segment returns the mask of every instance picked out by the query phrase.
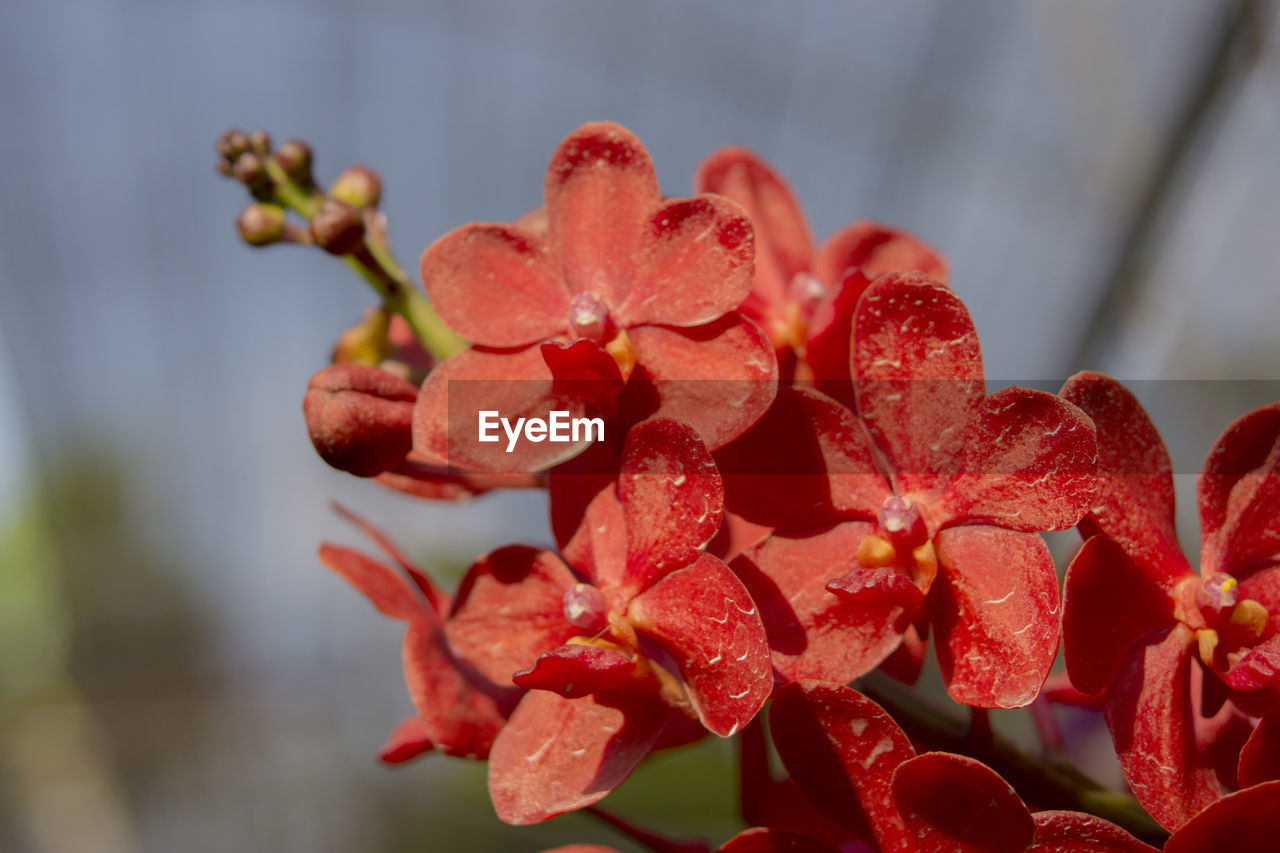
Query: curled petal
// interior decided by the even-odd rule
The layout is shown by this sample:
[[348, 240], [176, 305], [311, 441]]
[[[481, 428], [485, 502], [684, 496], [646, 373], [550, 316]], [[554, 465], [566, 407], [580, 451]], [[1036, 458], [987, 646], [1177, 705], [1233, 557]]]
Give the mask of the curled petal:
[[1280, 704], [1265, 713], [1240, 752], [1237, 775], [1240, 786], [1246, 787], [1280, 779]]
[[814, 274], [829, 284], [839, 282], [855, 270], [860, 271], [869, 279], [888, 272], [920, 272], [941, 283], [946, 283], [948, 274], [946, 262], [937, 252], [907, 232], [870, 221], [860, 221], [847, 226], [834, 234], [822, 245], [814, 264]]
[[344, 578], [371, 601], [380, 612], [394, 619], [409, 621], [430, 606], [420, 590], [415, 587], [406, 576], [356, 550], [323, 542], [318, 551], [318, 557], [323, 564]]
[[[584, 400], [555, 393], [553, 378], [538, 346], [519, 350], [501, 351], [472, 348], [458, 353], [436, 368], [427, 378], [417, 398], [413, 418], [413, 448], [430, 462], [488, 474], [523, 474], [542, 470], [576, 455], [591, 443], [589, 435], [580, 435], [578, 441], [556, 442], [545, 440], [533, 441], [521, 431], [513, 442], [497, 418], [505, 418], [515, 432], [522, 418], [549, 419], [551, 411], [565, 411], [570, 419], [587, 415], [588, 408]], [[482, 412], [488, 412], [487, 441], [481, 441], [480, 422]]]
[[552, 529], [561, 553], [566, 561], [598, 587], [618, 587], [623, 585], [627, 554], [627, 528], [617, 487], [620, 464], [617, 452], [607, 443], [597, 443], [584, 453], [551, 471], [547, 478]]
[[930, 752], [902, 763], [893, 777], [892, 791], [898, 810], [916, 837], [921, 853], [1022, 853], [1033, 841], [1036, 829], [1032, 816], [1017, 794], [998, 774], [975, 759], [955, 754]]
[[323, 369], [311, 377], [303, 402], [303, 410], [312, 443], [320, 457], [335, 468], [363, 477], [374, 476], [393, 467], [405, 458], [411, 448], [413, 404], [419, 391], [414, 385], [391, 373], [376, 367], [354, 364], [336, 364]]
[[883, 451], [897, 479], [900, 492], [929, 491], [958, 470], [970, 420], [985, 396], [985, 381], [977, 335], [968, 312], [961, 301], [943, 285], [919, 273], [889, 273], [876, 279], [856, 307], [851, 362], [858, 408], [876, 445]]
[[449, 596], [439, 589], [427, 574], [413, 561], [382, 531], [366, 519], [348, 508], [335, 502], [332, 506], [336, 512], [355, 525], [368, 537], [374, 541], [386, 556], [390, 558], [409, 578], [422, 593], [437, 613], [442, 615], [447, 611], [449, 604]]
[[415, 715], [404, 720], [395, 728], [379, 753], [379, 759], [385, 764], [397, 764], [404, 763], [432, 750], [433, 745], [425, 724], [421, 718]]
[[1215, 853], [1219, 851], [1260, 851], [1273, 848], [1280, 831], [1280, 782], [1273, 781], [1254, 786], [1231, 794], [1210, 805], [1193, 817], [1169, 839], [1164, 848], [1165, 853]]
[[499, 691], [471, 679], [450, 652], [443, 628], [433, 612], [428, 611], [411, 621], [403, 643], [404, 675], [409, 694], [423, 722], [427, 735], [441, 751], [453, 756], [481, 759], [486, 758], [495, 739], [517, 697], [518, 690]]
[[905, 734], [877, 704], [851, 688], [815, 681], [803, 681], [786, 684], [776, 690], [769, 714], [770, 728], [777, 750], [790, 775], [807, 799], [824, 816], [847, 828], [856, 837], [874, 837], [881, 852], [915, 853], [913, 840], [895, 805], [892, 787], [895, 770], [915, 754]]
[[632, 280], [634, 260], [642, 245], [649, 215], [659, 201], [658, 183], [651, 159], [641, 142], [629, 130], [610, 121], [585, 124], [561, 142], [548, 167], [545, 185], [545, 210], [553, 246], [563, 265], [563, 275], [572, 293], [590, 292], [612, 307], [624, 304]]
[[648, 587], [667, 573], [693, 563], [721, 526], [724, 500], [723, 484], [712, 457], [692, 427], [664, 417], [639, 424], [627, 433], [618, 488], [627, 534], [627, 582], [637, 591]]
[[1149, 632], [1174, 623], [1173, 602], [1127, 554], [1121, 546], [1104, 536], [1096, 536], [1089, 539], [1076, 554], [1068, 568], [1064, 588], [1063, 640], [1066, 663], [1072, 685], [1087, 694], [1100, 694], [1114, 676], [1132, 645]]
[[1170, 457], [1164, 443], [1147, 413], [1131, 392], [1115, 379], [1093, 372], [1080, 372], [1067, 381], [1060, 394], [1085, 412], [1095, 422], [1098, 446], [1098, 469], [1097, 488], [1089, 514], [1080, 524], [1085, 537], [1101, 532], [1120, 544], [1154, 580], [1169, 589], [1192, 572], [1178, 543], [1174, 522], [1174, 487]]
[[738, 147], [725, 147], [713, 152], [700, 166], [694, 184], [696, 192], [720, 194], [745, 207], [756, 235], [756, 254], [754, 294], [776, 309], [786, 296], [787, 288], [793, 277], [808, 270], [813, 252], [813, 242], [801, 208], [785, 180], [751, 151]]
[[725, 479], [726, 499], [731, 510], [752, 521], [780, 528], [811, 528], [842, 515], [857, 514], [872, 519], [891, 492], [883, 476], [877, 471], [865, 433], [852, 412], [819, 392], [804, 388], [781, 387], [771, 408], [749, 431], [717, 452], [716, 458]]
[[723, 737], [730, 737], [753, 718], [772, 691], [773, 680], [765, 631], [756, 607], [744, 586], [724, 564], [716, 558], [704, 553], [693, 565], [670, 574], [633, 599], [627, 611], [637, 629], [663, 648], [676, 663], [696, 712], [709, 730]]
[[1189, 669], [1194, 641], [1191, 630], [1181, 623], [1154, 633], [1131, 649], [1110, 687], [1105, 715], [1124, 774], [1136, 799], [1159, 824], [1172, 832], [1218, 798], [1220, 790], [1213, 771], [1198, 748], [1193, 725]]
[[1054, 394], [1011, 386], [985, 399], [966, 440], [963, 470], [945, 489], [937, 505], [936, 522], [981, 520], [1010, 529], [1033, 532], [1065, 529], [1076, 524], [1089, 509], [1096, 487], [1097, 447], [1093, 422], [1082, 410]]
[[694, 326], [712, 321], [737, 308], [752, 287], [754, 241], [751, 224], [744, 210], [735, 203], [711, 194], [693, 198], [667, 201], [649, 216], [644, 243], [626, 299], [613, 311], [616, 322], [625, 327], [643, 324]]
[[894, 650], [914, 615], [903, 602], [874, 597], [838, 596], [827, 588], [828, 582], [855, 570], [857, 548], [864, 538], [875, 533], [875, 525], [865, 522], [849, 522], [800, 533], [775, 533], [744, 551], [730, 564], [760, 608], [775, 669], [786, 679], [820, 679], [843, 684], [872, 670]]
[[636, 367], [619, 402], [622, 411], [632, 422], [651, 416], [672, 418], [692, 425], [712, 451], [742, 434], [764, 414], [776, 395], [778, 368], [773, 348], [758, 327], [733, 312], [716, 321], [696, 328], [674, 329], [657, 326], [636, 326], [628, 331], [636, 356]]
[[548, 691], [538, 690], [527, 692], [494, 743], [489, 764], [489, 792], [500, 820], [517, 825], [531, 824], [596, 803], [619, 785], [651, 750], [663, 727], [667, 709], [655, 696], [628, 690], [569, 699]]
[[549, 341], [541, 344], [541, 352], [554, 379], [553, 392], [558, 396], [589, 401], [601, 412], [613, 412], [615, 399], [626, 383], [615, 360], [598, 342], [589, 339], [581, 338], [570, 341]]
[[1198, 484], [1198, 492], [1202, 530], [1202, 574], [1217, 571], [1228, 572], [1280, 554], [1280, 402], [1250, 411], [1228, 426], [1207, 457]]
[[541, 653], [556, 648], [578, 632], [564, 614], [564, 594], [575, 582], [575, 578], [555, 554], [524, 546], [506, 546], [481, 557], [470, 567], [455, 596], [446, 626], [446, 633], [453, 651], [495, 684], [510, 687], [514, 673], [528, 668]]
[[1033, 815], [1036, 827], [1035, 842], [1026, 853], [1153, 853], [1155, 849], [1137, 839], [1116, 825], [1092, 815], [1073, 811], [1041, 811]]
[[568, 327], [569, 293], [543, 239], [530, 232], [509, 225], [470, 223], [449, 232], [426, 249], [420, 261], [421, 276], [435, 310], [448, 325], [473, 344], [494, 347], [511, 347], [531, 344], [563, 332]]
[[1245, 652], [1232, 663], [1225, 676], [1224, 680], [1233, 690], [1252, 691], [1274, 686], [1280, 683], [1280, 634], [1277, 634]]
[[613, 650], [576, 643], [562, 646], [540, 655], [531, 668], [515, 674], [513, 681], [519, 686], [528, 689], [550, 690], [568, 698], [578, 698], [592, 693], [626, 688], [635, 680], [637, 667], [634, 661]]
[[1058, 649], [1060, 604], [1057, 576], [1047, 547], [1038, 535], [981, 525], [947, 528], [936, 537], [940, 567], [937, 604], [933, 618], [939, 663], [949, 695], [957, 702], [986, 708], [1012, 708], [1025, 706], [1034, 699], [1048, 675]]

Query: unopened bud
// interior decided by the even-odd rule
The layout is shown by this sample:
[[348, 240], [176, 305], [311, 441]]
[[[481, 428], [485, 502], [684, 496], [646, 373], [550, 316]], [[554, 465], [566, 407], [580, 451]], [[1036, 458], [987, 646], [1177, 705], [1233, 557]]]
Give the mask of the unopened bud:
[[348, 168], [336, 179], [330, 190], [330, 195], [357, 208], [377, 207], [380, 201], [381, 191], [381, 181], [377, 174], [366, 167], [357, 165]]
[[273, 182], [261, 159], [252, 153], [245, 153], [235, 160], [232, 169], [234, 177], [248, 188], [253, 196], [260, 200], [265, 200], [271, 197], [273, 188]]
[[297, 140], [291, 140], [282, 144], [275, 155], [277, 161], [285, 173], [292, 179], [306, 188], [313, 183], [312, 176], [312, 149], [307, 143]]
[[276, 205], [260, 203], [248, 206], [240, 216], [237, 225], [241, 237], [249, 244], [255, 246], [264, 246], [278, 242], [284, 237], [286, 222], [285, 210]]
[[345, 255], [353, 253], [361, 247], [364, 235], [364, 221], [359, 211], [347, 203], [333, 199], [327, 199], [310, 219], [310, 229], [312, 237], [316, 244], [327, 252], [337, 255]]
[[234, 164], [237, 159], [249, 149], [249, 140], [244, 133], [236, 129], [232, 129], [222, 134], [219, 138], [217, 144], [217, 150], [226, 160]]
[[363, 477], [374, 476], [395, 466], [407, 456], [412, 446], [412, 415], [418, 390], [413, 384], [384, 370], [372, 366], [344, 364], [326, 367], [311, 378], [302, 404], [311, 440], [321, 458], [335, 468]]
[[248, 137], [248, 149], [260, 157], [265, 157], [269, 155], [271, 151], [271, 137], [265, 130], [257, 129], [250, 133]]
[[335, 363], [377, 365], [391, 356], [392, 348], [389, 338], [391, 319], [389, 310], [380, 306], [372, 311], [361, 321], [340, 336], [333, 351], [331, 360]]

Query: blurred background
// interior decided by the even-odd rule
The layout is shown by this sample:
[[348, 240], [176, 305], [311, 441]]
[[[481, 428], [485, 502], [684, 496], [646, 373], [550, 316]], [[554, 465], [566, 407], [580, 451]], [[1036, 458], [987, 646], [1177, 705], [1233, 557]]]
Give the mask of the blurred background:
[[[1053, 384], [1086, 366], [1132, 380], [1175, 451], [1185, 541], [1197, 543], [1193, 476], [1213, 439], [1237, 414], [1280, 397], [1280, 32], [1272, 3], [1239, 0], [792, 2], [409, 2], [405, 0], [9, 0], [0, 7], [1, 192], [0, 197], [0, 849], [22, 851], [532, 851], [573, 840], [622, 841], [580, 815], [521, 831], [499, 825], [486, 801], [483, 768], [437, 756], [391, 771], [373, 757], [393, 724], [411, 711], [399, 670], [400, 631], [313, 558], [321, 538], [360, 542], [327, 506], [335, 498], [373, 517], [443, 576], [499, 543], [550, 541], [540, 495], [492, 495], [462, 507], [419, 503], [327, 469], [308, 445], [299, 408], [305, 381], [372, 298], [344, 267], [315, 251], [247, 249], [233, 231], [246, 194], [214, 173], [214, 139], [230, 125], [311, 141], [322, 181], [357, 161], [381, 172], [392, 240], [410, 268], [429, 241], [466, 220], [510, 220], [539, 203], [545, 163], [561, 138], [585, 120], [622, 121], [647, 143], [667, 193], [685, 195], [699, 160], [722, 143], [751, 146], [789, 177], [819, 238], [854, 219], [873, 218], [911, 230], [949, 256], [955, 289], [972, 309], [992, 379]], [[721, 840], [735, 830], [728, 749], [712, 743], [658, 760], [607, 802], [625, 814]], [[1108, 776], [1106, 733], [1079, 744]]]

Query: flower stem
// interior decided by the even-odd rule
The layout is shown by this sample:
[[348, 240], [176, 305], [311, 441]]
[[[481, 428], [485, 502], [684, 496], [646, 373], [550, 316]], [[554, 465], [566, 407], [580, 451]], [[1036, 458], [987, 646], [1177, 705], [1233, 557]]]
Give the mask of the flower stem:
[[708, 853], [709, 848], [706, 843], [699, 841], [677, 841], [652, 831], [597, 806], [588, 806], [583, 810], [655, 853]]
[[1168, 834], [1154, 822], [1131, 796], [1105, 788], [1068, 763], [1053, 755], [1042, 761], [1029, 756], [1013, 744], [993, 733], [988, 739], [974, 739], [966, 723], [947, 714], [902, 684], [879, 672], [872, 672], [855, 683], [858, 689], [883, 707], [913, 740], [931, 749], [967, 754], [979, 759], [997, 771], [1036, 809], [1063, 809], [1087, 812], [1111, 821], [1140, 839], [1160, 845]]

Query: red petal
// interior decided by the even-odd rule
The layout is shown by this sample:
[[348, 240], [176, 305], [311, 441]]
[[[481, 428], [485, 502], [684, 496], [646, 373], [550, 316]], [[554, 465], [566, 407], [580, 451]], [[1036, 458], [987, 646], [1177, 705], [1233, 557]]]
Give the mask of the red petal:
[[870, 283], [870, 279], [857, 270], [837, 281], [822, 297], [814, 309], [809, 322], [804, 354], [804, 359], [812, 371], [817, 389], [846, 404], [853, 405], [853, 388], [850, 368], [853, 325], [857, 304]]
[[797, 833], [768, 828], [757, 827], [743, 831], [719, 848], [719, 853], [840, 853], [840, 849]]
[[1098, 445], [1098, 486], [1089, 515], [1080, 524], [1086, 537], [1101, 532], [1115, 540], [1157, 581], [1170, 588], [1190, 572], [1174, 529], [1174, 487], [1169, 454], [1153, 423], [1133, 394], [1118, 381], [1100, 374], [1085, 371], [1072, 377], [1062, 388], [1062, 396], [1082, 409], [1095, 421]]
[[318, 557], [323, 564], [343, 577], [372, 602], [378, 610], [391, 618], [408, 621], [430, 606], [419, 590], [402, 574], [356, 550], [323, 542], [318, 551]]
[[560, 550], [566, 561], [600, 588], [622, 586], [627, 556], [626, 525], [616, 487], [620, 463], [614, 449], [606, 443], [597, 443], [584, 453], [551, 471], [547, 478], [552, 529]]
[[524, 826], [596, 803], [620, 784], [649, 752], [661, 732], [667, 710], [654, 696], [631, 692], [618, 692], [567, 699], [548, 691], [528, 691], [493, 745], [489, 767], [489, 792], [500, 820]]
[[379, 759], [386, 764], [397, 764], [404, 763], [432, 750], [433, 744], [422, 719], [416, 715], [406, 719], [396, 726], [389, 738], [379, 752]]
[[441, 591], [425, 572], [413, 561], [382, 531], [366, 519], [342, 505], [335, 502], [332, 506], [336, 512], [359, 528], [364, 534], [375, 542], [382, 551], [387, 556], [405, 572], [426, 598], [437, 613], [443, 614], [449, 607], [449, 596]]
[[724, 499], [723, 485], [713, 459], [693, 428], [673, 420], [659, 417], [632, 427], [626, 439], [618, 488], [627, 534], [627, 585], [634, 591], [643, 590], [671, 571], [692, 564], [721, 525]]
[[974, 759], [950, 753], [929, 752], [903, 763], [894, 775], [892, 790], [898, 809], [918, 841], [920, 853], [1021, 853], [1032, 843], [1036, 830], [1033, 818], [1015, 791], [994, 771]]
[[828, 591], [827, 582], [850, 572], [856, 565], [855, 555], [860, 541], [877, 530], [872, 523], [850, 522], [799, 534], [775, 533], [738, 556], [731, 565], [758, 605], [766, 629], [774, 667], [783, 677], [793, 680], [810, 678], [845, 683], [872, 670], [894, 650], [913, 615], [904, 608], [883, 606], [881, 602], [842, 598]]
[[1094, 710], [1100, 710], [1105, 706], [1106, 698], [1105, 693], [1088, 694], [1072, 686], [1066, 672], [1057, 672], [1051, 674], [1042, 689], [1042, 695], [1046, 696], [1050, 701], [1061, 704]]
[[833, 235], [822, 245], [814, 264], [814, 274], [829, 284], [841, 281], [853, 270], [859, 270], [872, 279], [881, 273], [898, 272], [920, 272], [944, 284], [948, 275], [946, 261], [931, 248], [907, 232], [869, 221], [860, 221], [847, 226]]
[[1240, 786], [1246, 787], [1280, 779], [1280, 705], [1276, 705], [1263, 716], [1240, 752], [1237, 777]]
[[924, 595], [916, 585], [900, 572], [892, 568], [865, 568], [859, 565], [843, 576], [833, 579], [827, 583], [827, 589], [845, 600], [883, 609], [901, 608], [910, 614], [918, 612], [924, 601]]
[[1235, 690], [1247, 691], [1258, 690], [1275, 685], [1280, 681], [1280, 634], [1276, 634], [1262, 643], [1250, 649], [1231, 665], [1224, 679], [1228, 686]]
[[977, 335], [965, 306], [945, 286], [919, 273], [890, 274], [879, 277], [861, 298], [855, 315], [852, 363], [858, 410], [878, 447], [883, 451], [897, 478], [900, 493], [930, 489], [938, 479], [954, 473], [959, 466], [969, 422], [985, 396], [985, 382]]
[[519, 686], [528, 689], [549, 690], [569, 698], [577, 698], [601, 691], [627, 688], [636, 678], [636, 663], [614, 650], [579, 644], [571, 644], [562, 646], [540, 655], [531, 668], [515, 674], [513, 681]]
[[633, 279], [625, 300], [612, 311], [615, 322], [624, 327], [645, 324], [696, 326], [716, 319], [735, 309], [751, 289], [755, 242], [746, 212], [734, 202], [711, 194], [693, 198], [668, 201], [650, 215], [642, 254], [638, 257]]
[[1069, 811], [1043, 811], [1032, 815], [1036, 825], [1036, 841], [1026, 853], [1144, 853], [1156, 849], [1145, 844], [1114, 824], [1092, 815]]
[[542, 851], [542, 853], [621, 853], [614, 848], [591, 844], [572, 844]]
[[418, 392], [414, 385], [387, 371], [367, 365], [337, 364], [323, 369], [311, 377], [303, 402], [303, 410], [312, 443], [320, 457], [335, 468], [363, 477], [373, 476], [394, 466], [406, 457], [411, 447], [413, 404]]
[[1164, 853], [1218, 853], [1222, 851], [1263, 851], [1274, 848], [1280, 832], [1280, 782], [1268, 782], [1231, 794], [1210, 805], [1174, 834], [1165, 845]]
[[780, 387], [774, 404], [750, 430], [717, 452], [716, 458], [725, 480], [728, 507], [746, 518], [772, 527], [811, 528], [840, 514], [858, 513], [872, 519], [891, 492], [883, 477], [877, 471], [863, 429], [851, 411], [818, 392], [806, 388]]
[[672, 417], [694, 427], [712, 451], [743, 433], [762, 416], [776, 396], [777, 361], [771, 344], [754, 324], [732, 312], [718, 321], [694, 328], [672, 329], [656, 326], [637, 326], [628, 331], [636, 356], [637, 364], [619, 404], [633, 422], [649, 416]]
[[1201, 572], [1206, 575], [1212, 571], [1227, 572], [1280, 554], [1280, 402], [1248, 412], [1228, 426], [1207, 457], [1199, 481], [1199, 497], [1203, 549]]
[[470, 680], [450, 653], [443, 629], [432, 612], [427, 611], [410, 623], [403, 645], [404, 674], [409, 694], [422, 719], [427, 733], [438, 749], [450, 755], [484, 760], [505, 721], [507, 711], [514, 703], [519, 691], [515, 690], [489, 692]]
[[927, 640], [928, 626], [927, 615], [922, 613], [902, 634], [902, 642], [884, 661], [880, 666], [880, 670], [887, 675], [907, 685], [914, 685], [922, 673], [927, 652]]
[[634, 258], [641, 247], [648, 217], [660, 200], [657, 180], [650, 157], [641, 142], [627, 129], [609, 121], [582, 125], [562, 142], [549, 163], [545, 185], [545, 205], [550, 234], [563, 266], [564, 277], [572, 293], [591, 292], [613, 308], [623, 304], [632, 281]]
[[950, 696], [957, 702], [987, 708], [1020, 708], [1032, 702], [1048, 675], [1057, 652], [1059, 636], [1059, 592], [1056, 572], [1047, 547], [1039, 535], [986, 526], [961, 526], [942, 531], [936, 538], [940, 568], [934, 622], [940, 668]]
[[506, 546], [481, 557], [470, 567], [457, 592], [445, 627], [449, 642], [455, 653], [498, 686], [510, 687], [514, 673], [529, 668], [540, 654], [556, 648], [579, 631], [564, 616], [564, 593], [576, 580], [556, 555], [525, 546]]
[[1119, 668], [1127, 652], [1139, 638], [1153, 630], [1173, 624], [1173, 601], [1126, 554], [1122, 547], [1104, 536], [1094, 536], [1087, 541], [1073, 559], [1067, 571], [1064, 590], [1063, 640], [1066, 663], [1072, 684], [1085, 694], [1101, 693]]
[[1181, 623], [1153, 635], [1130, 651], [1109, 691], [1106, 716], [1123, 772], [1136, 799], [1158, 823], [1172, 832], [1220, 796], [1216, 777], [1197, 747], [1193, 725], [1189, 670], [1193, 640], [1192, 631]]
[[588, 437], [575, 442], [530, 441], [521, 433], [511, 453], [505, 428], [499, 425], [490, 429], [491, 442], [479, 442], [480, 411], [494, 412], [515, 427], [518, 418], [536, 417], [546, 420], [552, 410], [568, 412], [570, 418], [587, 415], [585, 402], [553, 393], [552, 376], [538, 346], [513, 351], [495, 351], [472, 348], [456, 354], [435, 369], [423, 384], [414, 411], [414, 449], [432, 462], [485, 473], [520, 474], [541, 470], [574, 456], [591, 443]]
[[775, 693], [769, 716], [773, 740], [788, 772], [812, 805], [824, 816], [848, 828], [855, 836], [866, 837], [873, 833], [880, 851], [914, 853], [916, 847], [895, 805], [891, 785], [896, 768], [915, 754], [905, 734], [876, 703], [847, 687], [814, 681], [805, 681], [782, 685]]
[[737, 147], [725, 147], [713, 152], [701, 165], [695, 179], [695, 191], [715, 193], [728, 197], [745, 208], [751, 220], [756, 238], [756, 253], [754, 293], [773, 308], [781, 305], [793, 276], [808, 270], [813, 252], [812, 238], [801, 208], [784, 179], [751, 151]]
[[1054, 394], [1011, 386], [985, 399], [966, 439], [962, 473], [943, 491], [934, 521], [982, 520], [1010, 529], [1026, 531], [1061, 530], [1075, 525], [1090, 508], [1096, 485], [1097, 447], [1093, 422], [1081, 410]]
[[561, 397], [589, 400], [601, 412], [613, 412], [615, 399], [626, 383], [615, 360], [599, 343], [589, 339], [577, 339], [572, 341], [551, 341], [541, 344], [541, 350], [545, 361], [554, 378], [554, 393]]
[[704, 554], [693, 565], [670, 574], [631, 601], [627, 613], [638, 630], [648, 636], [670, 654], [679, 669], [695, 710], [708, 729], [724, 737], [732, 736], [755, 716], [771, 692], [773, 680], [765, 631], [755, 605], [742, 583], [717, 558]]
[[473, 344], [495, 347], [513, 347], [531, 344], [567, 330], [570, 295], [543, 239], [510, 225], [471, 223], [449, 232], [426, 249], [421, 258], [421, 276], [434, 308], [448, 325]]

